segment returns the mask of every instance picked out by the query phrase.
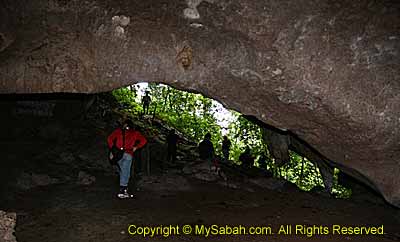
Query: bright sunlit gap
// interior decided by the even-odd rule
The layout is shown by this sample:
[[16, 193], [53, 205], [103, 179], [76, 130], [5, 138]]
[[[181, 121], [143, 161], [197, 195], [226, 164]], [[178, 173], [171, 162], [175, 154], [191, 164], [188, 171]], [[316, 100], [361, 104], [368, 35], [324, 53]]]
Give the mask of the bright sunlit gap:
[[[170, 127], [177, 130], [190, 141], [198, 144], [204, 137], [206, 133], [211, 133], [211, 141], [215, 148], [216, 154], [222, 155], [221, 143], [225, 134], [231, 142], [229, 153], [230, 160], [237, 165], [243, 164], [241, 158], [248, 149], [254, 162], [254, 166], [267, 171], [277, 177], [281, 177], [297, 185], [302, 189], [308, 191], [316, 187], [324, 187], [323, 181], [317, 166], [307, 159], [293, 152], [290, 155], [290, 161], [283, 167], [278, 167], [269, 152], [263, 136], [261, 127], [248, 120], [239, 113], [235, 111], [227, 109], [219, 102], [199, 94], [179, 90], [167, 85], [143, 82], [124, 88], [118, 89], [113, 91], [114, 96], [126, 109], [129, 112], [140, 118], [144, 115], [156, 118]], [[333, 189], [340, 197], [348, 197], [351, 192], [343, 188], [337, 182]], [[146, 110], [146, 114], [142, 100], [148, 90], [151, 100]]]
[[[234, 122], [237, 118], [231, 113], [234, 111], [230, 111], [227, 109], [220, 103], [218, 101], [212, 100], [213, 104], [213, 114], [217, 122], [217, 123], [221, 128], [222, 135], [227, 135], [229, 127], [230, 124]], [[148, 88], [149, 84], [146, 82], [141, 82], [134, 85], [132, 85], [136, 88], [137, 92], [136, 100], [139, 104], [141, 100], [141, 98], [145, 95], [145, 91], [149, 89]], [[157, 85], [164, 86], [168, 86], [164, 84], [159, 84]], [[200, 95], [202, 94], [197, 94]]]

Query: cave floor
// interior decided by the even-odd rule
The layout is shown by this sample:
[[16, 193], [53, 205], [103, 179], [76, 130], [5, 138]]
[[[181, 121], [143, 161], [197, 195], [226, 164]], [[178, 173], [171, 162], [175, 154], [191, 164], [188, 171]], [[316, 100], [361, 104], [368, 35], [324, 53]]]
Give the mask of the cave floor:
[[[111, 186], [115, 182], [115, 178], [108, 176], [98, 177], [96, 183], [88, 186], [68, 184], [35, 188], [23, 193], [18, 193], [13, 201], [7, 203], [4, 209], [17, 212], [18, 217], [17, 222], [16, 235], [19, 242], [56, 241], [60, 242], [81, 241], [165, 241], [328, 241], [399, 241], [399, 222], [395, 219], [396, 210], [385, 205], [370, 204], [366, 203], [362, 204], [344, 200], [339, 200], [303, 192], [294, 192], [290, 193], [262, 190], [252, 192], [229, 188], [196, 180], [189, 180], [192, 189], [188, 191], [152, 191], [140, 190], [135, 192], [136, 198], [127, 200], [120, 200], [115, 197], [115, 187]], [[189, 236], [181, 234], [168, 237], [157, 236], [152, 238], [128, 234], [128, 226], [133, 224], [142, 226], [173, 225], [193, 225], [240, 226], [270, 226], [275, 235], [223, 235], [206, 237], [198, 235]], [[384, 226], [385, 235], [332, 235], [333, 224], [344, 226]], [[331, 234], [308, 236], [295, 233], [294, 228], [297, 225], [307, 225], [328, 226]], [[292, 235], [276, 234], [282, 225], [292, 225]]]
[[[166, 176], [177, 180], [165, 189], [148, 189], [154, 187], [162, 187], [164, 179], [155, 180], [135, 191], [136, 198], [127, 200], [119, 200], [116, 196], [118, 180], [115, 174], [109, 171], [108, 163], [103, 170], [98, 169], [105, 161], [104, 142], [107, 132], [101, 129], [84, 126], [70, 129], [74, 131], [62, 136], [58, 135], [64, 128], [58, 129], [57, 136], [65, 139], [56, 141], [33, 138], [29, 139], [24, 134], [20, 140], [2, 139], [1, 144], [7, 152], [0, 163], [0, 210], [17, 213], [16, 237], [19, 242], [81, 242], [100, 241], [104, 242], [143, 241], [356, 241], [364, 242], [388, 241], [400, 241], [400, 211], [384, 203], [378, 203], [356, 200], [341, 200], [293, 189], [278, 191], [243, 185], [236, 189], [214, 183], [202, 181], [170, 172], [160, 176]], [[203, 225], [232, 226], [245, 226], [248, 233], [251, 226], [270, 227], [274, 234], [264, 235], [211, 235], [207, 238], [203, 235], [183, 235], [183, 225], [199, 226]], [[147, 237], [128, 234], [129, 225], [147, 226], [168, 225], [180, 226], [179, 235]], [[47, 174], [60, 179], [58, 183], [26, 189], [15, 188], [21, 173]], [[349, 226], [384, 226], [385, 235], [332, 235], [332, 225]], [[328, 234], [309, 236], [295, 232], [295, 225], [328, 227]], [[96, 182], [89, 185], [79, 185], [76, 181], [77, 174], [81, 169], [96, 177]], [[292, 234], [286, 235], [278, 232], [282, 225], [292, 226]]]

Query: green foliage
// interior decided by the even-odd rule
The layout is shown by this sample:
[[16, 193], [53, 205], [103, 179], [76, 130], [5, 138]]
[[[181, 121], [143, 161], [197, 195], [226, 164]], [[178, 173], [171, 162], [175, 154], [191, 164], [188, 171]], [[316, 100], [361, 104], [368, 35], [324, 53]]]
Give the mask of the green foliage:
[[344, 185], [339, 184], [338, 179], [338, 175], [339, 177], [340, 170], [336, 168], [334, 168], [334, 181], [333, 192], [336, 196], [338, 198], [350, 198], [352, 194], [352, 190], [343, 186]]
[[165, 85], [149, 84], [149, 88], [151, 92], [152, 99], [151, 106], [151, 110], [155, 110], [155, 114], [161, 119], [165, 121], [170, 125], [174, 127], [192, 140], [197, 143], [201, 141], [206, 133], [210, 132], [212, 136], [212, 140], [214, 144], [218, 144], [221, 139], [221, 128], [217, 123], [215, 116], [214, 105], [211, 99], [209, 99], [200, 94], [195, 94], [175, 89]]
[[122, 88], [113, 90], [112, 93], [113, 95], [120, 104], [127, 109], [136, 110], [141, 111], [141, 107], [136, 101], [137, 97], [136, 90], [134, 86], [132, 86], [128, 88]]
[[[284, 178], [289, 181], [295, 184], [303, 190], [308, 191], [317, 186], [324, 187], [324, 184], [318, 167], [307, 159], [299, 155], [294, 152], [290, 152], [291, 159], [289, 163], [284, 166], [281, 173]], [[338, 183], [338, 178], [339, 170], [335, 168], [334, 171], [334, 175], [332, 192], [338, 198], [349, 198], [351, 195], [351, 190], [344, 187]]]
[[262, 137], [261, 128], [244, 118], [241, 114], [232, 111], [233, 115], [234, 115], [235, 119], [229, 126], [229, 131], [227, 135], [231, 142], [232, 143], [230, 153], [230, 158], [234, 160], [234, 161], [238, 161], [240, 155], [248, 146], [251, 150], [252, 155], [256, 158], [265, 153], [266, 149]]
[[[198, 143], [203, 139], [205, 134], [209, 132], [212, 136], [212, 141], [217, 153], [221, 154], [221, 147], [222, 139], [221, 128], [218, 124], [216, 117], [216, 107], [214, 101], [201, 95], [178, 90], [168, 86], [151, 83], [147, 86], [151, 96], [150, 112], [182, 133], [194, 142]], [[256, 160], [255, 166], [260, 167], [262, 166], [257, 161], [263, 155], [266, 159], [266, 163], [262, 168], [273, 172], [274, 176], [282, 177], [295, 184], [302, 189], [308, 191], [317, 186], [324, 187], [322, 177], [316, 165], [305, 158], [293, 152], [290, 153], [291, 161], [287, 164], [278, 168], [275, 164], [273, 158], [269, 156], [267, 147], [263, 139], [261, 128], [256, 125], [245, 118], [240, 114], [234, 111], [230, 111], [234, 118], [232, 122], [229, 124], [227, 136], [231, 141], [230, 159], [239, 164], [238, 158], [248, 146], [251, 150], [251, 154]], [[113, 91], [113, 94], [119, 103], [131, 112], [136, 114], [144, 112], [141, 105], [141, 97], [137, 95], [138, 91], [136, 85], [129, 88], [123, 88]], [[338, 170], [336, 168], [334, 176], [334, 184], [333, 191], [337, 197], [344, 198], [351, 196], [351, 190], [347, 189], [340, 185], [337, 181]]]
[[[159, 119], [163, 120], [171, 126], [178, 130], [194, 142], [199, 143], [207, 132], [210, 132], [212, 136], [212, 140], [219, 153], [220, 149], [219, 145], [215, 145], [220, 143], [221, 137], [221, 128], [216, 121], [213, 101], [199, 94], [190, 93], [172, 88], [168, 86], [150, 83], [148, 87], [151, 96], [150, 113], [155, 114]], [[141, 104], [141, 97], [136, 95], [137, 87], [133, 86], [133, 89], [123, 88], [113, 91], [113, 94], [117, 100], [119, 102], [125, 106], [129, 106], [132, 110], [130, 111], [137, 113], [142, 113], [143, 111]]]
[[307, 191], [311, 190], [314, 186], [319, 186], [323, 187], [324, 186], [321, 174], [320, 173], [318, 167], [307, 159], [299, 155], [294, 152], [290, 152], [290, 156], [291, 158], [290, 162], [283, 167], [282, 176], [287, 180], [295, 184], [302, 189]]

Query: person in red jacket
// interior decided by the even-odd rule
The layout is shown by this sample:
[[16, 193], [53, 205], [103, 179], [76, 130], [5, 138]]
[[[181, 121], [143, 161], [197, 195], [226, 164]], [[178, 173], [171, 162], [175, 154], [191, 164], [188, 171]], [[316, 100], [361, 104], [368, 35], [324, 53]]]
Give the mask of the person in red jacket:
[[[108, 136], [107, 141], [109, 148], [113, 147], [114, 141], [116, 141], [115, 145], [119, 148], [124, 150], [123, 156], [118, 162], [120, 169], [120, 190], [118, 194], [118, 198], [129, 198], [134, 196], [128, 193], [128, 185], [131, 173], [131, 168], [133, 156], [136, 150], [137, 150], [144, 146], [147, 142], [146, 138], [138, 131], [134, 130], [134, 126], [131, 120], [127, 120], [123, 122], [122, 127], [116, 129]], [[112, 154], [109, 155], [112, 156]], [[112, 157], [109, 158], [112, 159]]]

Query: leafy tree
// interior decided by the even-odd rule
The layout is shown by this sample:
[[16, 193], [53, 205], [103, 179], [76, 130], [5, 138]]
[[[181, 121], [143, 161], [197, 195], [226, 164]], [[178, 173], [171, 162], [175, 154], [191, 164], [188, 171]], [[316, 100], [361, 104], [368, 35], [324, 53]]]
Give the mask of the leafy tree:
[[[196, 143], [200, 142], [206, 133], [210, 132], [212, 136], [212, 140], [216, 145], [221, 139], [221, 127], [217, 124], [213, 101], [199, 94], [190, 93], [172, 88], [166, 85], [150, 83], [148, 87], [151, 97], [150, 111], [156, 115], [156, 116], [184, 134]], [[126, 88], [115, 90], [113, 93], [117, 100], [121, 103], [131, 103], [137, 113], [142, 113], [140, 102], [141, 97], [136, 96], [136, 90], [131, 92]]]
[[137, 110], [141, 110], [141, 106], [136, 102], [137, 96], [137, 91], [135, 87], [133, 86], [131, 86], [127, 88], [122, 88], [113, 90], [112, 93], [115, 98], [120, 104], [122, 106], [126, 108], [127, 109]]
[[249, 121], [240, 114], [232, 111], [233, 115], [235, 116], [235, 120], [229, 125], [229, 131], [227, 135], [230, 140], [232, 144], [230, 154], [231, 158], [235, 161], [238, 161], [240, 154], [248, 147], [250, 148], [252, 153], [253, 157], [257, 158], [258, 157], [266, 152], [266, 147], [262, 139], [262, 135], [260, 127], [253, 123]]
[[[151, 96], [150, 112], [182, 133], [194, 142], [198, 143], [203, 139], [205, 134], [209, 132], [212, 136], [212, 140], [217, 153], [221, 154], [221, 145], [222, 141], [221, 128], [218, 124], [216, 117], [216, 107], [214, 101], [200, 94], [191, 93], [175, 89], [169, 86], [160, 84], [151, 83], [147, 86]], [[266, 169], [274, 172], [274, 174], [296, 184], [302, 189], [307, 191], [316, 186], [324, 186], [321, 175], [316, 165], [294, 152], [290, 152], [290, 162], [279, 168], [275, 165], [273, 158], [269, 156], [267, 147], [263, 140], [261, 128], [255, 124], [251, 122], [235, 111], [230, 111], [234, 118], [229, 125], [227, 135], [231, 142], [230, 158], [237, 163], [240, 155], [248, 146], [251, 150], [252, 155], [257, 161], [263, 154], [267, 159]], [[137, 86], [131, 86], [128, 88], [123, 88], [113, 91], [113, 94], [119, 103], [129, 111], [137, 114], [143, 112]], [[335, 170], [335, 181], [333, 191], [337, 193], [339, 197], [348, 197], [351, 192], [338, 184], [337, 179], [338, 170]], [[256, 162], [255, 166], [261, 166]]]

